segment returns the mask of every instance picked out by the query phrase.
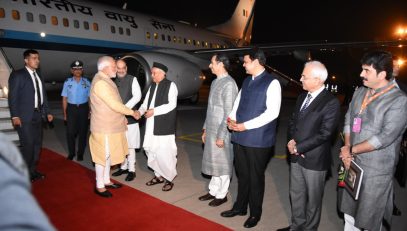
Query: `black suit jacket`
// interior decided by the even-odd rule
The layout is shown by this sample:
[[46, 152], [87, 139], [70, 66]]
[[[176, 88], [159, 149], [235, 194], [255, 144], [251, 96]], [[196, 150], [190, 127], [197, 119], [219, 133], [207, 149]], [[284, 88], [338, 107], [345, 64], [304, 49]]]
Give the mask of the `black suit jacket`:
[[[31, 121], [34, 112], [35, 96], [35, 90], [31, 75], [25, 67], [21, 69], [12, 72], [9, 78], [9, 94], [8, 98], [10, 110], [11, 117], [19, 117], [21, 121]], [[49, 114], [47, 98], [45, 90], [45, 86], [42, 78], [38, 75], [42, 83], [42, 87], [43, 91], [42, 93], [43, 97], [43, 101], [42, 110], [43, 116]]]
[[297, 162], [306, 169], [317, 170], [319, 171], [326, 170], [330, 167], [331, 159], [331, 140], [338, 125], [340, 116], [340, 104], [337, 98], [328, 91], [324, 89], [312, 102], [303, 113], [299, 114], [300, 109], [307, 93], [303, 93], [298, 97], [294, 111], [288, 125], [288, 140], [295, 139], [298, 153], [303, 154], [305, 158], [298, 156], [291, 155], [291, 162]]

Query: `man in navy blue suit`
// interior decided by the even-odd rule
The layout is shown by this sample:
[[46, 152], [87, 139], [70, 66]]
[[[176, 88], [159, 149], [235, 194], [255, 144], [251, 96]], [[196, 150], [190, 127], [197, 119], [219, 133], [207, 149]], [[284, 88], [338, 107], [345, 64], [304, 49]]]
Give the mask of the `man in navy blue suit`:
[[53, 120], [53, 116], [49, 113], [46, 93], [44, 87], [43, 81], [36, 71], [39, 67], [40, 59], [38, 51], [34, 50], [26, 50], [23, 54], [24, 57], [25, 67], [19, 70], [13, 71], [9, 78], [9, 102], [10, 112], [12, 119], [13, 126], [17, 129], [20, 141], [22, 154], [29, 170], [31, 181], [33, 182], [39, 179], [44, 179], [45, 175], [36, 170], [36, 166], [42, 146], [42, 118], [47, 119], [49, 123]]

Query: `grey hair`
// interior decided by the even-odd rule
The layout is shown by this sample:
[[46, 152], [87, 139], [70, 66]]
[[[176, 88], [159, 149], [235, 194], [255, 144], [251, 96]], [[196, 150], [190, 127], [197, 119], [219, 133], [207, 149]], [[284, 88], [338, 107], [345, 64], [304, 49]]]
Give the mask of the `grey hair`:
[[311, 71], [313, 76], [311, 77], [315, 77], [318, 78], [324, 82], [326, 81], [328, 74], [328, 72], [324, 64], [318, 61], [314, 60], [305, 63], [304, 67], [310, 66], [312, 67], [312, 71]]
[[103, 56], [98, 59], [97, 64], [98, 71], [102, 71], [105, 67], [109, 66], [110, 62], [114, 61], [114, 59], [110, 56]]

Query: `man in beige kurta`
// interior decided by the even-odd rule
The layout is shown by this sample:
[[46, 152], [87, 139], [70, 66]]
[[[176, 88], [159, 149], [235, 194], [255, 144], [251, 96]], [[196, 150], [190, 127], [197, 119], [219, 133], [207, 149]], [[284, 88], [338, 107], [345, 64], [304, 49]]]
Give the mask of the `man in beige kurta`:
[[116, 63], [112, 57], [104, 56], [98, 59], [98, 72], [92, 80], [90, 96], [91, 116], [91, 134], [89, 139], [89, 143], [92, 159], [95, 163], [96, 179], [96, 184], [95, 193], [103, 197], [110, 197], [113, 195], [105, 188], [115, 189], [120, 188], [121, 184], [115, 184], [110, 181], [110, 166], [117, 164], [122, 163], [127, 153], [128, 147], [125, 131], [127, 130], [125, 115], [133, 115], [134, 111], [128, 108], [123, 104], [117, 88], [115, 84], [110, 78], [116, 77]]

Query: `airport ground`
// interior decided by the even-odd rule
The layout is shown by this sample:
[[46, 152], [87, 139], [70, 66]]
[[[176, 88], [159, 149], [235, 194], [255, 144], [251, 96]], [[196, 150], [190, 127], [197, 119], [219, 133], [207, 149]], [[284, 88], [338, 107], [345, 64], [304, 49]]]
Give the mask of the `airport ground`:
[[[136, 173], [137, 177], [131, 182], [124, 181], [125, 175], [111, 178], [161, 200], [179, 207], [235, 230], [245, 230], [243, 224], [247, 217], [239, 216], [232, 218], [224, 218], [219, 215], [222, 211], [230, 209], [237, 196], [237, 177], [233, 176], [228, 196], [228, 202], [218, 207], [209, 207], [207, 202], [198, 201], [198, 197], [205, 194], [210, 179], [205, 177], [201, 173], [202, 148], [201, 137], [201, 130], [205, 118], [208, 87], [204, 86], [200, 92], [200, 102], [196, 105], [180, 102], [178, 107], [177, 130], [178, 163], [177, 167], [178, 175], [174, 181], [175, 185], [172, 191], [163, 192], [160, 186], [146, 186], [145, 183], [152, 177], [153, 173], [147, 166], [147, 159], [142, 150], [137, 153]], [[262, 219], [253, 230], [275, 230], [289, 225], [291, 217], [288, 185], [289, 179], [289, 168], [286, 158], [286, 134], [288, 118], [295, 104], [295, 99], [291, 97], [284, 97], [279, 117], [277, 142], [274, 148], [274, 154], [269, 163], [266, 172], [266, 184]], [[343, 220], [337, 210], [337, 168], [339, 164], [338, 154], [341, 142], [338, 137], [333, 145], [332, 156], [334, 162], [332, 166], [332, 175], [326, 183], [323, 201], [322, 216], [319, 230], [326, 231], [343, 230]], [[54, 129], [46, 129], [44, 135], [44, 146], [65, 156], [67, 155], [67, 148], [65, 134], [65, 129], [62, 118], [61, 102], [55, 98], [50, 104], [52, 112], [55, 116]], [[393, 216], [392, 231], [398, 231], [407, 230], [407, 188], [403, 188], [395, 181], [396, 204], [402, 210], [402, 216]], [[90, 156], [89, 150], [87, 148], [84, 161], [78, 163], [87, 168], [94, 169]]]

